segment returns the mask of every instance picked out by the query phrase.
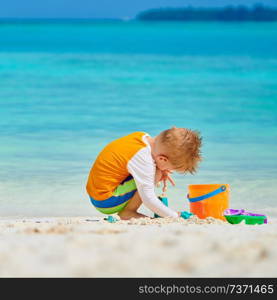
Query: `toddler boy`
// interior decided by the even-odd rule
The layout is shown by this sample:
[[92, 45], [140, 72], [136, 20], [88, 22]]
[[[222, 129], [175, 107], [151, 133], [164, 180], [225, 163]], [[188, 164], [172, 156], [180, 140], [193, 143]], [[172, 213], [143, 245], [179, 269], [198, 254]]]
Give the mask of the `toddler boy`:
[[121, 219], [126, 220], [132, 218], [146, 217], [137, 212], [142, 203], [148, 208], [161, 217], [176, 217], [181, 216], [186, 218], [190, 215], [181, 212], [177, 212], [163, 204], [157, 197], [154, 190], [155, 186], [158, 182], [162, 181], [164, 185], [163, 190], [165, 192], [167, 185], [167, 180], [174, 184], [170, 174], [174, 171], [181, 173], [194, 173], [201, 158], [200, 154], [201, 138], [198, 132], [189, 129], [172, 127], [174, 128], [163, 131], [155, 137], [152, 137], [148, 134], [144, 132], [135, 132], [111, 142], [101, 151], [93, 165], [88, 178], [87, 189], [92, 204], [101, 212], [105, 214], [112, 214], [117, 213]]

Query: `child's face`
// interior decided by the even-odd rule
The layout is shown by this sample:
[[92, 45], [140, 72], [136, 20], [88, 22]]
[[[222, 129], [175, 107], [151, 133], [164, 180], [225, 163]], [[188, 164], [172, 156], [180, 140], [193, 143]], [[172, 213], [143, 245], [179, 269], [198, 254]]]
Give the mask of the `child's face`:
[[174, 167], [172, 165], [169, 161], [167, 157], [163, 155], [157, 155], [155, 158], [156, 165], [159, 170], [164, 171], [174, 171]]

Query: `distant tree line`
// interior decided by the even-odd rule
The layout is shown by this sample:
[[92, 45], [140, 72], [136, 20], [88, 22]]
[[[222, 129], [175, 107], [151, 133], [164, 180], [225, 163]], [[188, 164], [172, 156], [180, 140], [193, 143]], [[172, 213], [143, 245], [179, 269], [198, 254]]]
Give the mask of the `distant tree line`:
[[257, 4], [252, 7], [241, 6], [227, 6], [223, 8], [197, 8], [189, 6], [184, 8], [163, 8], [147, 10], [142, 12], [138, 14], [136, 18], [139, 20], [148, 21], [253, 21], [257, 22], [262, 21], [277, 21], [277, 9], [266, 7], [261, 4]]

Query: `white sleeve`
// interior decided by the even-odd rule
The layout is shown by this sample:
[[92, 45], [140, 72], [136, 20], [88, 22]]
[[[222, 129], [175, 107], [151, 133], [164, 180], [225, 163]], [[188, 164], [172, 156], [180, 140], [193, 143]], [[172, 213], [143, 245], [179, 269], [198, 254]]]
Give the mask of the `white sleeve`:
[[176, 212], [165, 205], [156, 197], [154, 186], [154, 182], [156, 167], [151, 156], [150, 150], [146, 147], [136, 153], [128, 163], [127, 167], [129, 172], [133, 177], [135, 181], [137, 188], [139, 194], [141, 198], [144, 205], [158, 215], [162, 217], [178, 217], [177, 211]]

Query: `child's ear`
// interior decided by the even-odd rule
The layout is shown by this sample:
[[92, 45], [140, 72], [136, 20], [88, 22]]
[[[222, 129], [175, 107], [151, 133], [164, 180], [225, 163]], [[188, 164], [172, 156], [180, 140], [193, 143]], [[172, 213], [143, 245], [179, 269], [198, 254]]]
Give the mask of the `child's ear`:
[[168, 158], [164, 155], [159, 155], [159, 160], [165, 162], [169, 161], [168, 160]]

